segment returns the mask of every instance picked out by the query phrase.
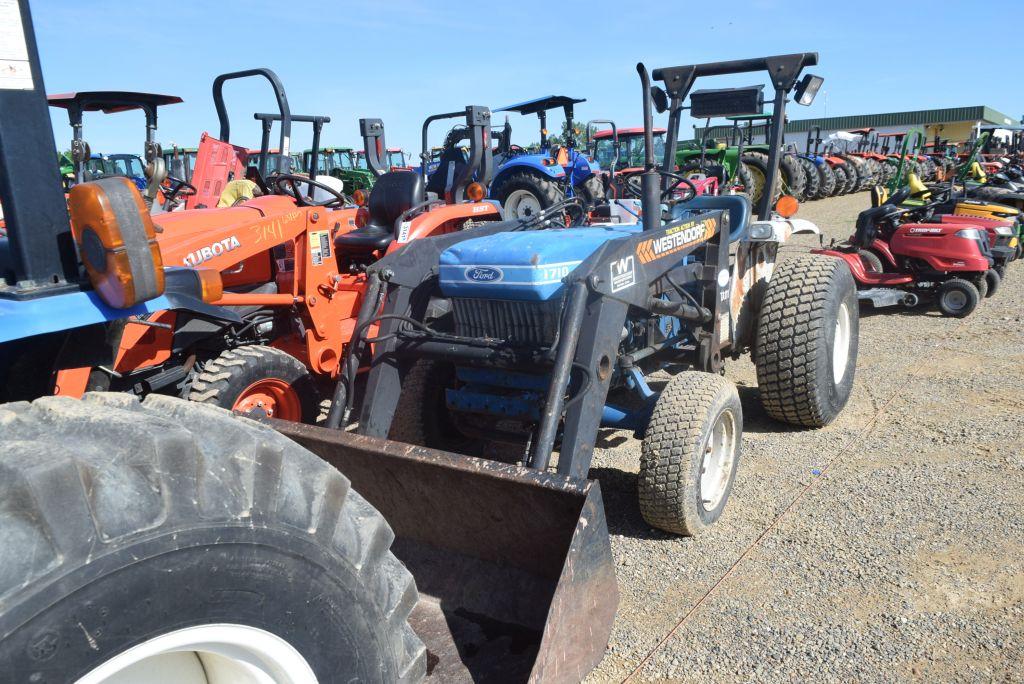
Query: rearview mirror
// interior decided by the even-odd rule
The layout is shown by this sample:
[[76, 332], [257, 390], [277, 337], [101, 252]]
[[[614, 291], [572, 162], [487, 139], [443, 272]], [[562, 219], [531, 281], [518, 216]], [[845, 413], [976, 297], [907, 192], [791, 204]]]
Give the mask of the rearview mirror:
[[798, 104], [805, 106], [809, 106], [813, 101], [824, 81], [823, 77], [818, 76], [811, 74], [806, 74], [797, 85], [795, 89], [795, 99]]

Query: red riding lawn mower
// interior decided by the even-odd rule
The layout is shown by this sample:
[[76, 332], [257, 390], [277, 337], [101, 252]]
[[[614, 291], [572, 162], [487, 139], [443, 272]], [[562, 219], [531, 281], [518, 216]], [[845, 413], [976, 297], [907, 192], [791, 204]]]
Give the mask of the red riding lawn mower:
[[901, 304], [907, 307], [916, 307], [921, 296], [933, 297], [940, 312], [947, 316], [962, 318], [974, 311], [993, 279], [998, 285], [998, 275], [992, 269], [993, 263], [988, 236], [984, 228], [962, 223], [931, 223], [933, 210], [941, 204], [941, 200], [914, 207], [900, 206], [911, 194], [910, 188], [903, 188], [884, 202], [864, 211], [858, 216], [855, 233], [846, 243], [812, 251], [845, 259], [857, 283], [859, 299], [871, 301], [876, 308]]

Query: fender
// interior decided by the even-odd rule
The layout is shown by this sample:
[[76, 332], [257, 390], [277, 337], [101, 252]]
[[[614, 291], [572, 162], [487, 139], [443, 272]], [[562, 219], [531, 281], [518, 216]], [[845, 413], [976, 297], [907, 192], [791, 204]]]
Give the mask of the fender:
[[391, 243], [386, 253], [391, 254], [407, 243], [422, 238], [445, 234], [459, 229], [464, 222], [470, 220], [498, 221], [502, 219], [502, 211], [497, 203], [486, 201], [466, 203], [438, 207], [414, 217], [411, 221], [403, 221], [399, 227], [397, 239]]
[[501, 186], [510, 174], [517, 171], [527, 170], [554, 181], [561, 181], [566, 175], [564, 169], [558, 165], [547, 166], [540, 162], [541, 155], [523, 155], [509, 159], [501, 165], [490, 186], [492, 190]]

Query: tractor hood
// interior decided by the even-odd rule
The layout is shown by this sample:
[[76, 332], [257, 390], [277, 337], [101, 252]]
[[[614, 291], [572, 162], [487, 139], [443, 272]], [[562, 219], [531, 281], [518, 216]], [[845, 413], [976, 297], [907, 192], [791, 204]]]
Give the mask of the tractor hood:
[[625, 237], [641, 230], [641, 226], [608, 226], [499, 233], [460, 242], [444, 251], [440, 257], [440, 282], [442, 291], [446, 296], [527, 301], [546, 301], [561, 293], [564, 278], [607, 241]]

